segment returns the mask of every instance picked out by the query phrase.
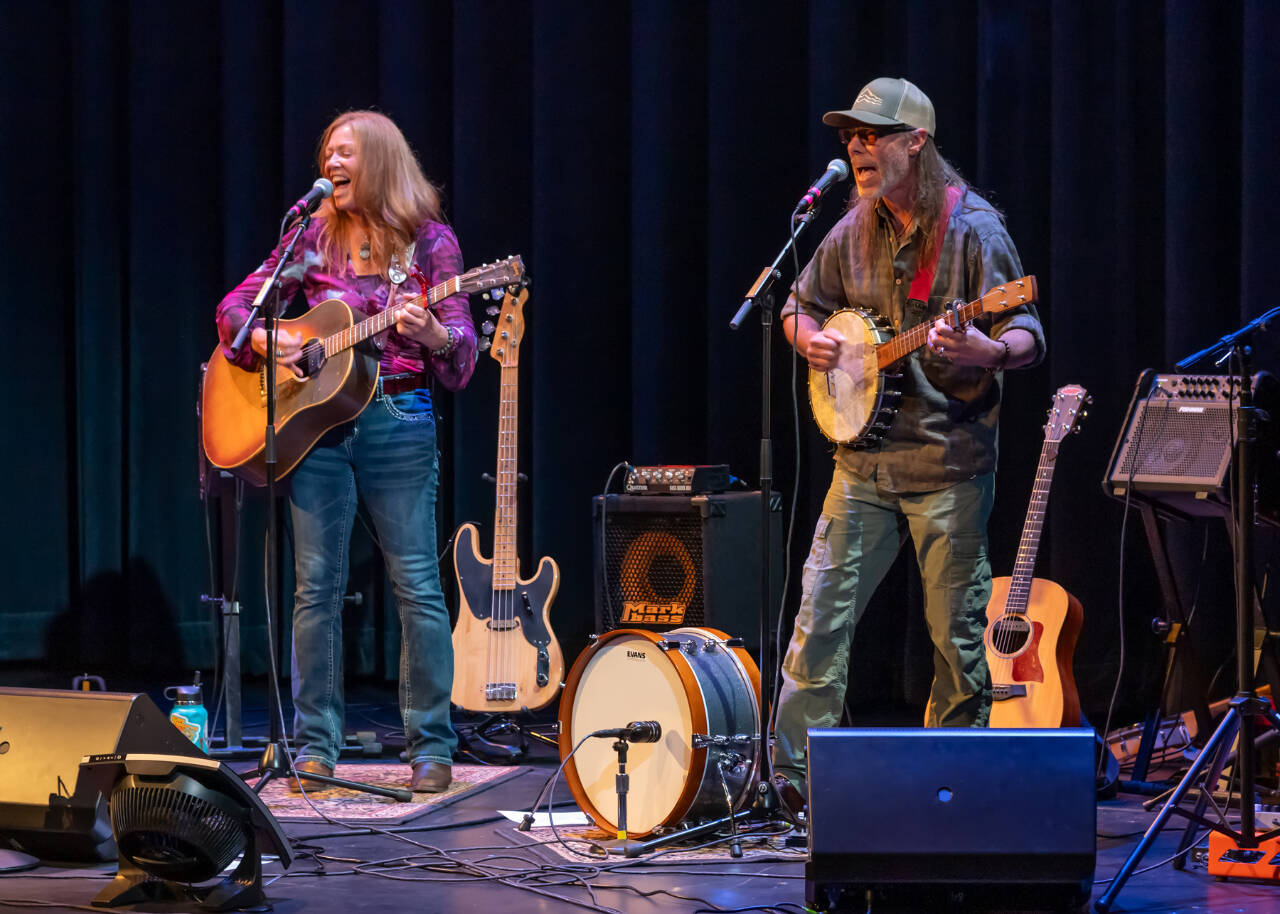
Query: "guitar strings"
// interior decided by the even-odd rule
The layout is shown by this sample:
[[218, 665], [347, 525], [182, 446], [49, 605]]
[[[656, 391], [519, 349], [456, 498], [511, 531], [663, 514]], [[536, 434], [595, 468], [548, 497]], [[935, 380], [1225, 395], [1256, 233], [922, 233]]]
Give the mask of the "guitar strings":
[[[997, 628], [992, 640], [992, 646], [997, 655], [997, 663], [993, 664], [992, 681], [1013, 682], [1013, 669], [1016, 659], [1012, 652], [1024, 648], [1033, 636], [1032, 624], [1027, 612], [1031, 591], [1035, 560], [1047, 505], [1047, 496], [1051, 483], [1059, 442], [1047, 440], [1043, 444], [1032, 493], [1032, 508], [1028, 513], [1002, 615], [996, 622]], [[1009, 616], [1018, 616], [1027, 627], [1020, 644], [1018, 626], [998, 624]]]
[[441, 298], [455, 293], [461, 289], [459, 277], [455, 276], [435, 286], [396, 305], [342, 329], [337, 332], [303, 347], [303, 351], [310, 355], [315, 353], [315, 346], [323, 346], [323, 354], [327, 357], [352, 346], [375, 334], [387, 329], [392, 323], [392, 318], [410, 304], [417, 304], [425, 301], [427, 308], [435, 305]]
[[[490, 640], [489, 683], [499, 684], [500, 689], [516, 681], [512, 667], [515, 647], [513, 641], [514, 629], [517, 569], [515, 565], [514, 533], [511, 521], [517, 482], [515, 475], [518, 413], [517, 365], [502, 364], [500, 385], [500, 417], [496, 487], [496, 513], [494, 529], [494, 573], [501, 571], [501, 583], [495, 582], [492, 590], [490, 617], [493, 630]], [[498, 644], [494, 650], [494, 638]]]

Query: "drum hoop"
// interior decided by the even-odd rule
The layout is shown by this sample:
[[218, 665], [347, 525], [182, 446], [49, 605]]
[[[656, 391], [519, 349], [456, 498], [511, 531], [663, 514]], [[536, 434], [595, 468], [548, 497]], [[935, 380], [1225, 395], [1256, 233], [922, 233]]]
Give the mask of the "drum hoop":
[[[665, 639], [658, 633], [640, 629], [615, 629], [601, 635], [579, 655], [566, 681], [562, 696], [560, 715], [559, 751], [563, 760], [573, 750], [572, 713], [578, 685], [591, 659], [603, 644], [624, 635], [638, 635], [656, 646]], [[662, 651], [675, 668], [689, 701], [692, 726], [695, 732], [706, 732], [708, 725], [706, 708], [696, 676], [682, 651]], [[707, 749], [693, 749], [684, 789], [673, 805], [670, 817], [658, 825], [664, 825], [673, 820], [678, 822], [684, 818], [697, 795], [697, 783], [690, 787], [692, 771], [705, 770]], [[606, 816], [591, 802], [577, 772], [575, 760], [570, 759], [564, 766], [565, 781], [578, 804], [597, 823], [604, 822], [616, 825], [616, 814]], [[650, 830], [629, 832], [638, 836], [650, 834]]]
[[[889, 395], [899, 393], [901, 372], [887, 369], [877, 371], [877, 388], [875, 400], [867, 422], [860, 433], [847, 439], [840, 439], [828, 433], [816, 419], [817, 412], [814, 408], [812, 376], [815, 372], [810, 368], [810, 383], [807, 388], [811, 412], [820, 431], [828, 440], [838, 445], [853, 447], [864, 447], [872, 445], [882, 437], [883, 433], [875, 430], [875, 425], [886, 405], [886, 399]], [[870, 332], [876, 338], [876, 344], [880, 345], [892, 339], [894, 335], [884, 318], [866, 309], [858, 308], [844, 308], [831, 313], [822, 324], [823, 330], [839, 316], [850, 314], [856, 315], [866, 323]]]

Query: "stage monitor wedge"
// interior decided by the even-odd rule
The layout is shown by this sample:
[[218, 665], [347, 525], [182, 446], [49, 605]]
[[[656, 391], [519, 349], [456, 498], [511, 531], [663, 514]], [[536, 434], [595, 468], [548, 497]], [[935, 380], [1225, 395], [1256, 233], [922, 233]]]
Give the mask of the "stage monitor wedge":
[[865, 909], [868, 891], [879, 906], [905, 904], [929, 910], [949, 910], [958, 901], [960, 909], [1078, 907], [1090, 897], [1095, 866], [1096, 820], [1094, 733], [1088, 729], [873, 728], [808, 730], [810, 859], [806, 866], [806, 899], [815, 910]]
[[97, 791], [79, 784], [80, 764], [84, 756], [120, 753], [157, 752], [204, 758], [145, 694], [27, 689], [0, 687], [0, 841], [8, 839], [30, 854], [51, 861], [90, 861], [115, 859], [117, 853], [107, 813], [106, 799]]

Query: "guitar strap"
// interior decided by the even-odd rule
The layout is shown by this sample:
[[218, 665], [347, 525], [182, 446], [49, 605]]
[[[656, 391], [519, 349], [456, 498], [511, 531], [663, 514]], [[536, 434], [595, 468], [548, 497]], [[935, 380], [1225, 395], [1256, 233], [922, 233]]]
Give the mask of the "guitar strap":
[[928, 263], [918, 265], [907, 298], [923, 303], [927, 303], [935, 275], [938, 261], [951, 214], [963, 193], [962, 187], [948, 186], [944, 205], [937, 231], [937, 242], [933, 255]]

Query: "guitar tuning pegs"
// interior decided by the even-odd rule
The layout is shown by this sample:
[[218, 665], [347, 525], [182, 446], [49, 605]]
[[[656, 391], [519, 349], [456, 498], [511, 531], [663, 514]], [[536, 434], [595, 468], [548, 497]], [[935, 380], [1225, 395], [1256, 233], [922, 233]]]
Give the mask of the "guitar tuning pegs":
[[477, 343], [477, 348], [479, 352], [487, 352], [491, 345], [491, 339], [487, 336], [482, 336]]
[[492, 335], [495, 329], [495, 325], [490, 321], [485, 321], [482, 325], [481, 329], [483, 334], [486, 336]]
[[496, 287], [491, 289], [488, 294], [491, 299], [495, 301], [501, 300], [503, 293], [502, 289]]

